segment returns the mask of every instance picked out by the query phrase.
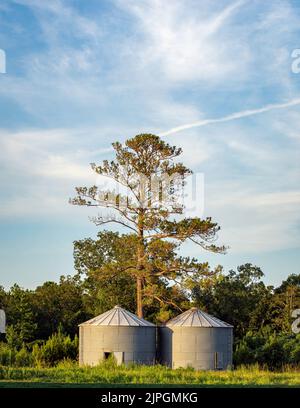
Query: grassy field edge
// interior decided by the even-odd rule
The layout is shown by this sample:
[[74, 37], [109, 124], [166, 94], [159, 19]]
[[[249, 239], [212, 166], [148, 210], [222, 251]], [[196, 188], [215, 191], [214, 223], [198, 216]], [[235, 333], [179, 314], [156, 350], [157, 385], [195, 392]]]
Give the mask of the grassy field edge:
[[0, 387], [9, 387], [13, 384], [21, 387], [31, 384], [34, 386], [47, 386], [51, 384], [59, 386], [66, 386], [71, 384], [78, 387], [87, 387], [96, 386], [100, 387], [127, 386], [167, 386], [228, 387], [241, 387], [245, 386], [252, 387], [300, 387], [300, 371], [297, 369], [287, 368], [279, 372], [274, 372], [262, 369], [256, 366], [245, 367], [241, 367], [235, 370], [217, 371], [197, 371], [189, 368], [173, 370], [163, 366], [130, 366], [128, 367], [103, 364], [95, 367], [80, 367], [75, 363], [64, 362], [55, 367], [50, 368], [16, 367], [0, 366]]

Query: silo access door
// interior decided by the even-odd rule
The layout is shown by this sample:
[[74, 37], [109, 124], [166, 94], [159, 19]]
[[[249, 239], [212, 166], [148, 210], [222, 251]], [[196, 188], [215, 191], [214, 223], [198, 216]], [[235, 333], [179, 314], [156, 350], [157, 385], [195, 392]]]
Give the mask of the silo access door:
[[215, 369], [223, 369], [224, 367], [223, 357], [223, 353], [221, 352], [215, 352]]
[[121, 365], [123, 362], [123, 352], [117, 352], [105, 351], [103, 354], [103, 359], [106, 360], [112, 357], [116, 360], [117, 365]]
[[113, 352], [113, 354], [116, 360], [117, 364], [117, 365], [121, 365], [123, 362], [123, 354], [125, 353], [121, 352]]

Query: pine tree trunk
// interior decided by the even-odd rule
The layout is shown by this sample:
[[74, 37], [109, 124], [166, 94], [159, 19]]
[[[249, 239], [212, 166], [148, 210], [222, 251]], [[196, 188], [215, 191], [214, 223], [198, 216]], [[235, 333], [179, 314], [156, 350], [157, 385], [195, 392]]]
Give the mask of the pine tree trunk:
[[139, 277], [138, 277], [136, 282], [137, 288], [137, 315], [139, 318], [143, 318], [143, 314], [142, 299], [142, 279]]
[[137, 315], [139, 318], [143, 318], [143, 314], [142, 293], [143, 273], [144, 251], [144, 242], [143, 219], [143, 214], [141, 213], [139, 214], [138, 227], [138, 237], [137, 260], [137, 270], [138, 274], [137, 279]]

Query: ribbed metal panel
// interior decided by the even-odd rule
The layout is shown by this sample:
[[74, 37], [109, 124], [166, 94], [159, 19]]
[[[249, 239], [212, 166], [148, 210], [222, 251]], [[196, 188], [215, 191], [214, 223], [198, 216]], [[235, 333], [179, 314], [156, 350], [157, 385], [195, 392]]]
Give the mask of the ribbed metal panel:
[[109, 326], [132, 326], [155, 327], [155, 325], [145, 320], [138, 317], [132, 313], [124, 309], [119, 306], [115, 306], [114, 308], [100, 315], [85, 322], [80, 325]]
[[170, 320], [166, 324], [166, 326], [171, 327], [175, 326], [188, 327], [233, 327], [229, 324], [219, 319], [204, 312], [197, 308], [191, 308], [191, 309]]

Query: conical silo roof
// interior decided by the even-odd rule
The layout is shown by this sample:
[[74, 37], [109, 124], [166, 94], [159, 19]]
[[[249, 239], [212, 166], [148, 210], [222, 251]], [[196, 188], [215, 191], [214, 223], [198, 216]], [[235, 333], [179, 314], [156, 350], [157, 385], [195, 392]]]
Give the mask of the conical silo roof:
[[138, 317], [134, 314], [124, 309], [119, 306], [115, 306], [114, 308], [100, 315], [80, 324], [80, 325], [107, 326], [149, 326], [154, 327], [155, 325], [143, 319]]
[[226, 328], [233, 327], [233, 326], [223, 321], [219, 320], [219, 319], [204, 312], [197, 308], [191, 308], [191, 309], [170, 320], [166, 324], [166, 326], [172, 326], [195, 327], [205, 327]]

